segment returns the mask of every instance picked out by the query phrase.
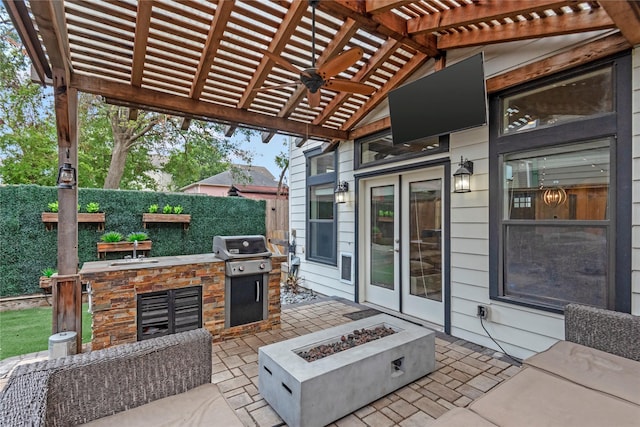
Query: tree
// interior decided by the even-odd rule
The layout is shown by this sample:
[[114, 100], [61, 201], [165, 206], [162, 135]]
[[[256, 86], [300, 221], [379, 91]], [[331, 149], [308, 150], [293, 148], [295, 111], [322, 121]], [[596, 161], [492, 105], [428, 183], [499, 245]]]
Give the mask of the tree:
[[125, 170], [125, 166], [128, 154], [135, 148], [141, 147], [147, 140], [146, 136], [158, 125], [166, 118], [162, 115], [140, 111], [135, 121], [129, 120], [129, 108], [110, 105], [106, 109], [106, 113], [110, 123], [113, 137], [113, 144], [110, 163], [104, 186], [105, 189], [115, 189], [120, 188], [120, 183]]
[[[115, 144], [114, 129], [112, 125], [112, 116], [117, 115], [128, 115], [128, 109], [107, 104], [98, 97], [84, 93], [80, 93], [78, 103], [78, 122], [79, 126], [78, 149], [78, 180], [81, 187], [107, 188], [107, 179], [115, 157], [121, 163], [118, 167], [123, 167], [116, 188], [133, 190], [138, 189], [156, 189], [156, 181], [147, 173], [156, 170], [151, 161], [151, 155], [158, 147], [158, 134], [162, 134], [161, 125], [157, 132], [149, 132], [133, 141], [129, 141], [129, 148], [122, 160], [122, 150], [119, 156], [113, 156]], [[139, 121], [135, 121], [116, 128], [122, 135], [127, 135]]]
[[[151, 162], [152, 155], [169, 155], [170, 159], [166, 170], [173, 174], [175, 189], [228, 169], [232, 156], [250, 162], [251, 154], [233, 146], [222, 134], [218, 125], [193, 120], [188, 131], [179, 130], [182, 119], [139, 110], [137, 121], [129, 121], [129, 108], [109, 105], [96, 96], [80, 93], [78, 113], [78, 186], [131, 189], [156, 189], [156, 181], [147, 173], [158, 170]], [[0, 88], [0, 182], [15, 184], [26, 183], [55, 186], [58, 164], [58, 152], [54, 105], [51, 91], [31, 82], [29, 78], [29, 60], [22, 47], [4, 8], [0, 8], [0, 80], [3, 84]], [[250, 131], [239, 130], [248, 137]]]
[[[221, 126], [214, 123], [198, 121], [193, 120], [187, 131], [181, 131], [175, 122], [176, 129], [172, 132], [174, 146], [169, 152], [169, 159], [162, 169], [172, 175], [172, 189], [177, 190], [185, 186], [233, 168], [231, 162], [232, 157], [250, 163], [251, 155], [246, 151], [240, 149], [224, 137]], [[244, 129], [241, 134], [248, 138], [251, 133]]]
[[278, 182], [278, 187], [276, 197], [279, 197], [282, 191], [284, 180], [285, 175], [289, 165], [289, 154], [285, 151], [280, 152], [274, 159], [276, 164], [281, 170]]
[[30, 81], [29, 67], [30, 63], [3, 7], [0, 11], [0, 79], [2, 83], [0, 91], [0, 179], [7, 184], [26, 184], [55, 185], [57, 174], [57, 139], [52, 94], [44, 88]]

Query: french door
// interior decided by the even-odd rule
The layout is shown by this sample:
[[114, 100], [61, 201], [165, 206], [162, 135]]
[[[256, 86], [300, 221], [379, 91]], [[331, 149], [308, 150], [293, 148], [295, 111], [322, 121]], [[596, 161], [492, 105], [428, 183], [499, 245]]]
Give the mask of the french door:
[[362, 221], [364, 234], [364, 249], [361, 253], [361, 263], [364, 267], [364, 299], [368, 302], [440, 325], [444, 324], [443, 259], [443, 215], [445, 207], [443, 203], [443, 167], [435, 167], [419, 171], [370, 179], [363, 182], [364, 198], [364, 216]]

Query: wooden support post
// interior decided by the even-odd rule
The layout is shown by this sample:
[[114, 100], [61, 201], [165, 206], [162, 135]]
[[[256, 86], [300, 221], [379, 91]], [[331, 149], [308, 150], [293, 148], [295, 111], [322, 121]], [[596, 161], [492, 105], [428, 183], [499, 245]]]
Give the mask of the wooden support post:
[[53, 334], [61, 332], [74, 331], [77, 333], [76, 348], [76, 354], [82, 353], [82, 318], [81, 313], [82, 289], [79, 275], [75, 274], [74, 275], [52, 276], [52, 285], [53, 305], [55, 309], [53, 314], [52, 325]]
[[[59, 289], [53, 289], [54, 295], [52, 333], [56, 333], [64, 331], [76, 331], [78, 336], [78, 352], [81, 352], [81, 337], [82, 333], [80, 312], [81, 302], [81, 290], [78, 275], [78, 225], [77, 220], [78, 188], [76, 184], [71, 188], [58, 188], [59, 211], [58, 224], [58, 241], [57, 260]], [[64, 69], [53, 68], [54, 95], [59, 155], [59, 167], [68, 162], [77, 172], [77, 90], [68, 87], [68, 76]]]

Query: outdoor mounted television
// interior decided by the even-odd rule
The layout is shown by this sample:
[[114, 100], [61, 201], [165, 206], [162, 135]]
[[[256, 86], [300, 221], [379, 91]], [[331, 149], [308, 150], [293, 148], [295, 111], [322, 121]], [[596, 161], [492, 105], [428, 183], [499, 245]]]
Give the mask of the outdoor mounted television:
[[429, 137], [440, 135], [487, 124], [487, 102], [483, 63], [483, 52], [391, 91], [388, 96], [393, 144], [406, 144]]

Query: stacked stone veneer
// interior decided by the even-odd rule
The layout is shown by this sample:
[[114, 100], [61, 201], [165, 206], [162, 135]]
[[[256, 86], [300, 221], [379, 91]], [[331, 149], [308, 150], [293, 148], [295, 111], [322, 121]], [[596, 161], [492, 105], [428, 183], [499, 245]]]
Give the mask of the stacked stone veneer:
[[280, 326], [280, 264], [287, 258], [275, 255], [272, 259], [272, 270], [269, 276], [269, 286], [268, 290], [269, 302], [267, 320], [225, 329], [225, 266], [223, 261], [207, 262], [170, 266], [149, 266], [81, 274], [81, 282], [90, 284], [91, 293], [92, 325], [92, 349], [96, 350], [116, 345], [137, 341], [137, 314], [136, 298], [138, 294], [195, 286], [202, 286], [202, 312], [203, 325], [213, 336], [214, 341], [219, 341], [229, 338], [272, 329]]

